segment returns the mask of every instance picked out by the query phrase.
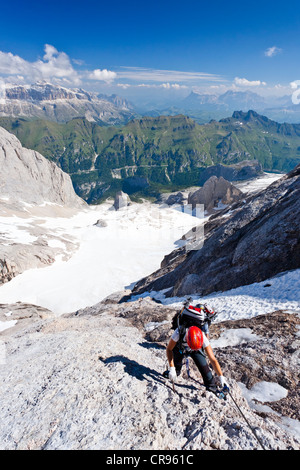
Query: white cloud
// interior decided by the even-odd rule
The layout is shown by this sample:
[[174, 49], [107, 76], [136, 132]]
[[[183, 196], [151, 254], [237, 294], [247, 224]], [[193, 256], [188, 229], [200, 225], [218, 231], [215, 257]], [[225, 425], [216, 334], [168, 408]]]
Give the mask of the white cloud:
[[[170, 84], [169, 82], [167, 83], [163, 83], [159, 84], [153, 83], [149, 83], [147, 84], [143, 83], [136, 85], [137, 87], [150, 88], [161, 88], [169, 90], [173, 89], [176, 90], [186, 89], [188, 87], [185, 85], [180, 85], [176, 83]], [[132, 88], [132, 85], [131, 86]]]
[[[77, 86], [82, 84], [82, 80], [88, 78], [94, 80], [104, 81], [109, 83], [116, 78], [117, 74], [106, 69], [96, 69], [92, 71], [81, 71], [80, 73], [73, 67], [72, 63], [79, 65], [77, 60], [71, 60], [69, 56], [64, 52], [58, 51], [53, 45], [45, 44], [43, 57], [33, 62], [30, 62], [20, 57], [9, 52], [7, 53], [0, 51], [0, 75], [7, 82], [23, 83], [26, 82], [32, 83], [40, 80], [44, 80], [52, 82], [56, 84], [67, 86]], [[83, 61], [80, 61], [80, 65], [83, 65]]]
[[258, 80], [252, 81], [250, 81], [245, 78], [240, 78], [236, 77], [234, 80], [234, 84], [238, 86], [251, 86], [249, 87], [265, 86], [266, 84], [266, 82]]
[[290, 87], [294, 90], [298, 88], [300, 84], [300, 80], [295, 80], [297, 81], [290, 82]]
[[10, 52], [4, 52], [0, 51], [0, 77], [5, 83], [16, 84], [28, 84], [43, 80], [47, 81], [54, 84], [69, 87], [83, 86], [87, 81], [90, 86], [96, 87], [110, 85], [114, 82], [114, 85], [124, 89], [138, 87], [152, 88], [170, 90], [184, 90], [190, 85], [195, 85], [200, 82], [204, 84], [215, 83], [219, 83], [224, 80], [218, 75], [201, 72], [192, 72], [173, 70], [165, 70], [137, 67], [119, 67], [117, 71], [112, 71], [105, 68], [90, 70], [86, 65], [83, 60], [71, 58], [64, 52], [59, 50], [54, 46], [50, 44], [45, 44], [44, 49], [44, 54], [35, 61], [30, 61], [26, 60], [21, 57]]
[[44, 79], [50, 79], [53, 77], [72, 77], [77, 77], [77, 74], [73, 67], [67, 54], [63, 52], [58, 52], [57, 49], [50, 45], [46, 44], [45, 47], [45, 54], [42, 60], [36, 61], [33, 65], [36, 69], [41, 74]]
[[218, 75], [201, 72], [193, 72], [170, 70], [164, 70], [147, 68], [137, 67], [121, 67], [118, 72], [118, 76], [120, 79], [124, 79], [143, 82], [147, 81], [152, 82], [159, 82], [163, 83], [178, 82], [205, 81], [219, 81], [223, 79]]
[[71, 63], [70, 59], [66, 53], [60, 52], [52, 45], [47, 44], [43, 47], [45, 53], [42, 59], [32, 62], [23, 59], [17, 55], [0, 51], [0, 74], [11, 78], [15, 77], [17, 81], [19, 76], [21, 76], [28, 81], [32, 82], [40, 80], [51, 80], [58, 83], [62, 81], [68, 81], [69, 84], [77, 85], [81, 83], [80, 78]]
[[5, 53], [1, 51], [0, 52], [0, 73], [2, 74], [9, 75], [13, 75], [17, 74], [26, 75], [30, 72], [31, 69], [29, 63], [20, 57], [9, 52], [10, 53]]
[[85, 61], [81, 59], [77, 59], [73, 58], [72, 61], [73, 63], [77, 65], [82, 66], [85, 64]]
[[132, 87], [133, 86], [127, 83], [117, 83], [116, 86], [120, 88], [124, 89], [124, 90]]
[[271, 47], [265, 50], [265, 56], [270, 57], [272, 57], [278, 54], [283, 50], [275, 46], [272, 47]]
[[109, 82], [113, 81], [117, 76], [117, 75], [115, 72], [107, 70], [108, 69], [99, 70], [101, 69], [96, 69], [88, 75], [89, 78], [93, 80], [98, 80], [102, 81]]
[[168, 83], [164, 83], [160, 85], [159, 86], [166, 89], [176, 89], [174, 90], [186, 89], [187, 87], [186, 85], [182, 85], [175, 83], [172, 84]]
[[297, 80], [290, 83], [290, 87], [294, 90], [291, 97], [292, 99], [293, 104], [298, 105], [300, 104], [300, 97], [299, 99], [300, 91], [300, 87], [299, 89], [300, 84], [300, 80]]
[[48, 61], [52, 59], [53, 57], [54, 56], [59, 54], [57, 49], [53, 46], [48, 44], [46, 44], [44, 48], [45, 53], [44, 57], [43, 57], [45, 61]]

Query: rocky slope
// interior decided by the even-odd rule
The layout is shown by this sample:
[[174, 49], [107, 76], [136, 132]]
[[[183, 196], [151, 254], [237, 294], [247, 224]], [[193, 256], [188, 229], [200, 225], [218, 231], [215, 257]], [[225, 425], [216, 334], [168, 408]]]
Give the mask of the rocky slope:
[[0, 163], [1, 167], [0, 182], [0, 194], [2, 198], [8, 198], [12, 201], [21, 201], [30, 204], [41, 204], [46, 202], [71, 206], [82, 207], [84, 203], [75, 193], [69, 176], [58, 168], [54, 163], [49, 161], [36, 151], [24, 148], [16, 137], [0, 127]]
[[[210, 218], [209, 222], [204, 226], [205, 240], [195, 239], [193, 250], [188, 251], [184, 248], [179, 249], [170, 254], [163, 260], [161, 269], [136, 284], [133, 290], [134, 294], [154, 290], [169, 289], [168, 296], [193, 294], [206, 295], [212, 292], [228, 290], [239, 286], [261, 281], [284, 271], [300, 268], [300, 245], [299, 241], [300, 221], [298, 216], [300, 209], [300, 164], [293, 171], [270, 185], [267, 189], [248, 197]], [[192, 231], [187, 237], [193, 237]]]
[[[230, 382], [232, 396], [243, 413], [244, 418], [230, 397], [225, 401], [206, 391], [201, 384], [201, 379], [193, 369], [189, 380], [183, 372], [173, 392], [171, 385], [161, 375], [166, 365], [165, 344], [170, 332], [170, 320], [174, 312], [171, 308], [159, 305], [148, 299], [122, 304], [117, 303], [124, 293], [117, 294], [94, 306], [71, 314], [56, 317], [48, 310], [26, 304], [0, 305], [1, 330], [0, 335], [1, 416], [0, 449], [90, 450], [95, 449], [108, 450], [239, 450], [266, 449], [300, 449], [300, 440], [286, 429], [282, 415], [295, 417], [296, 396], [293, 392], [297, 354], [297, 328], [299, 317], [275, 312], [267, 326], [259, 317], [255, 323], [230, 324], [230, 328], [250, 327], [261, 337], [259, 342], [250, 342], [224, 350], [214, 349]], [[260, 412], [252, 410], [243, 396], [236, 380], [252, 385], [256, 379], [277, 381], [288, 389], [288, 399], [270, 403]], [[219, 324], [211, 333], [216, 337], [227, 325]], [[258, 343], [262, 361], [257, 361], [256, 348]], [[282, 365], [281, 349], [285, 351], [285, 359]], [[250, 364], [255, 364], [255, 378]], [[247, 353], [248, 362], [240, 359]], [[276, 328], [277, 324], [281, 326], [280, 335]], [[279, 353], [274, 354], [274, 343]]]
[[[50, 245], [51, 234], [46, 236], [46, 230], [37, 223], [33, 224], [30, 216], [44, 215], [70, 216], [77, 211], [86, 207], [86, 203], [75, 194], [70, 177], [54, 164], [35, 151], [24, 148], [15, 136], [0, 127], [0, 215], [1, 219], [0, 239], [1, 243], [0, 250], [0, 284], [6, 282], [27, 269], [44, 266], [53, 263], [58, 254], [66, 255], [65, 250]], [[75, 247], [70, 240], [64, 240], [70, 252], [74, 251]], [[14, 217], [14, 238], [7, 232], [12, 230], [11, 217]], [[64, 246], [60, 240], [56, 244]]]

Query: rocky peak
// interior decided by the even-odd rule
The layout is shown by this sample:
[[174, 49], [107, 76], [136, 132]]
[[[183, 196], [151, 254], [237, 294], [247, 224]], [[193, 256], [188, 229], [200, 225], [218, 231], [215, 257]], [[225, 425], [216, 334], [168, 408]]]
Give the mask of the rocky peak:
[[[28, 216], [30, 212], [46, 210], [44, 214], [50, 215], [52, 211], [56, 214], [61, 214], [65, 213], [70, 215], [86, 207], [86, 203], [75, 194], [70, 177], [54, 164], [35, 151], [24, 148], [16, 137], [0, 127], [0, 212], [6, 216], [13, 216], [19, 212], [23, 218]], [[33, 243], [19, 242], [15, 240], [8, 242], [4, 234], [0, 234], [0, 284], [9, 281], [14, 277], [28, 269], [48, 265], [54, 262], [58, 252], [64, 253], [60, 248], [50, 247], [44, 238], [45, 230], [31, 226], [31, 233], [36, 233], [36, 239]]]
[[188, 204], [191, 204], [193, 208], [198, 204], [203, 204], [206, 211], [210, 212], [217, 207], [220, 202], [223, 204], [231, 204], [239, 200], [243, 197], [243, 193], [237, 188], [232, 184], [226, 180], [222, 177], [211, 176], [205, 183], [203, 187], [194, 192], [189, 194], [188, 200]]
[[126, 99], [119, 96], [115, 94], [110, 95], [110, 96], [102, 94], [100, 94], [99, 93], [98, 98], [107, 100], [108, 101], [109, 101], [115, 105], [119, 108], [133, 109], [133, 105]]
[[257, 113], [257, 112], [253, 110], [250, 110], [246, 112], [240, 111], [235, 111], [232, 116], [234, 119], [238, 119], [247, 122], [258, 122], [265, 125], [268, 124], [274, 124], [274, 121], [272, 121], [268, 118], [267, 117]]
[[1, 168], [0, 179], [0, 195], [7, 197], [13, 201], [20, 201], [32, 204], [40, 204], [46, 202], [60, 204], [72, 207], [82, 207], [86, 203], [75, 194], [70, 177], [55, 165], [56, 164], [48, 160], [36, 151], [24, 148], [16, 137], [4, 129], [0, 127], [0, 164]]

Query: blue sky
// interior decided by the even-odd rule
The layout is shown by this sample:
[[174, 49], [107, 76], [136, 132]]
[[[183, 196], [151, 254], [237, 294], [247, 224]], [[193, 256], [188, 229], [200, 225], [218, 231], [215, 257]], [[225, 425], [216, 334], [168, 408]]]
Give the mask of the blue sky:
[[218, 1], [135, 1], [101, 1], [87, 0], [79, 2], [73, 1], [10, 1], [2, 0], [0, 11], [0, 77], [6, 82], [23, 83], [43, 79], [67, 86], [80, 86], [102, 92], [119, 90], [119, 94], [130, 89], [151, 89], [186, 93], [192, 89], [207, 92], [219, 92], [229, 89], [247, 89], [264, 94], [286, 94], [292, 91], [290, 83], [300, 79], [299, 59], [300, 55], [300, 5], [294, 1], [277, 3], [269, 1], [232, 2]]

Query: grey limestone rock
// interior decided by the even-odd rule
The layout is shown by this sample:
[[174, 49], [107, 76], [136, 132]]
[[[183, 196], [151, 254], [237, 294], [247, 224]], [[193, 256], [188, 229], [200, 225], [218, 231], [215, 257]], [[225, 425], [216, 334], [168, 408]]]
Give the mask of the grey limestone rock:
[[231, 183], [227, 181], [222, 177], [211, 176], [204, 184], [203, 187], [194, 192], [190, 193], [188, 197], [188, 204], [191, 204], [193, 208], [198, 204], [204, 205], [204, 210], [209, 212], [216, 207], [217, 207], [219, 202], [226, 205], [231, 204], [238, 201], [243, 197], [243, 193]]
[[1, 197], [7, 197], [11, 200], [24, 202], [30, 204], [42, 204], [46, 202], [70, 206], [82, 207], [85, 205], [84, 201], [75, 194], [70, 177], [54, 164], [37, 152], [23, 147], [18, 139], [4, 129], [0, 127], [0, 164], [1, 168], [0, 179], [0, 193]]
[[[16, 216], [30, 219], [30, 215], [57, 216], [71, 216], [79, 210], [85, 209], [88, 205], [76, 195], [70, 177], [54, 164], [35, 151], [24, 148], [16, 137], [0, 127], [0, 214], [6, 217]], [[28, 225], [28, 231], [36, 238], [33, 243], [17, 242], [13, 240], [7, 240], [5, 232], [0, 233], [0, 284], [9, 281], [14, 277], [27, 269], [44, 266], [53, 263], [57, 254], [65, 252], [59, 248], [52, 248], [43, 238], [43, 228], [31, 221]], [[71, 250], [75, 247], [65, 240], [64, 242]]]
[[117, 211], [118, 210], [129, 205], [130, 201], [128, 194], [127, 194], [122, 191], [118, 191], [116, 194], [114, 202], [114, 207]]
[[[184, 370], [176, 383], [174, 393], [171, 383], [161, 376], [166, 366], [165, 344], [171, 332], [169, 319], [173, 313], [169, 307], [163, 307], [149, 299], [118, 304], [101, 303], [78, 312], [57, 317], [44, 309], [26, 304], [0, 305], [1, 327], [6, 321], [10, 327], [0, 332], [0, 369], [1, 391], [0, 409], [1, 413], [0, 446], [3, 450], [162, 450], [252, 450], [261, 448], [256, 438], [230, 397], [225, 401], [206, 391], [201, 378], [195, 369], [191, 367], [189, 379]], [[230, 383], [231, 394], [263, 444], [264, 448], [274, 450], [299, 449], [300, 439], [282, 427], [281, 415], [289, 416], [293, 403], [287, 399], [281, 407], [281, 400], [276, 402], [276, 412], [259, 413], [252, 410], [243, 396], [238, 382], [251, 375], [250, 364], [240, 360], [241, 355], [256, 349], [251, 341], [246, 344], [229, 348], [228, 353], [216, 348], [215, 353], [220, 360]], [[257, 380], [279, 381], [293, 396], [294, 384], [288, 380], [295, 372], [287, 366], [283, 377], [282, 356], [278, 355], [270, 362], [275, 340], [267, 336], [269, 328], [264, 329], [264, 322], [260, 320], [253, 324], [256, 333], [262, 337], [259, 351], [263, 358], [258, 367]], [[287, 339], [296, 338], [296, 321], [281, 317], [281, 332], [285, 331], [280, 348], [284, 347]], [[210, 332], [217, 338], [223, 327], [242, 327], [249, 324], [237, 324], [232, 323]], [[154, 341], [154, 334], [166, 327], [164, 339]], [[150, 331], [152, 337], [147, 340], [149, 321], [158, 326]], [[270, 366], [274, 372], [272, 377], [267, 373]], [[254, 365], [257, 356], [252, 356]]]

